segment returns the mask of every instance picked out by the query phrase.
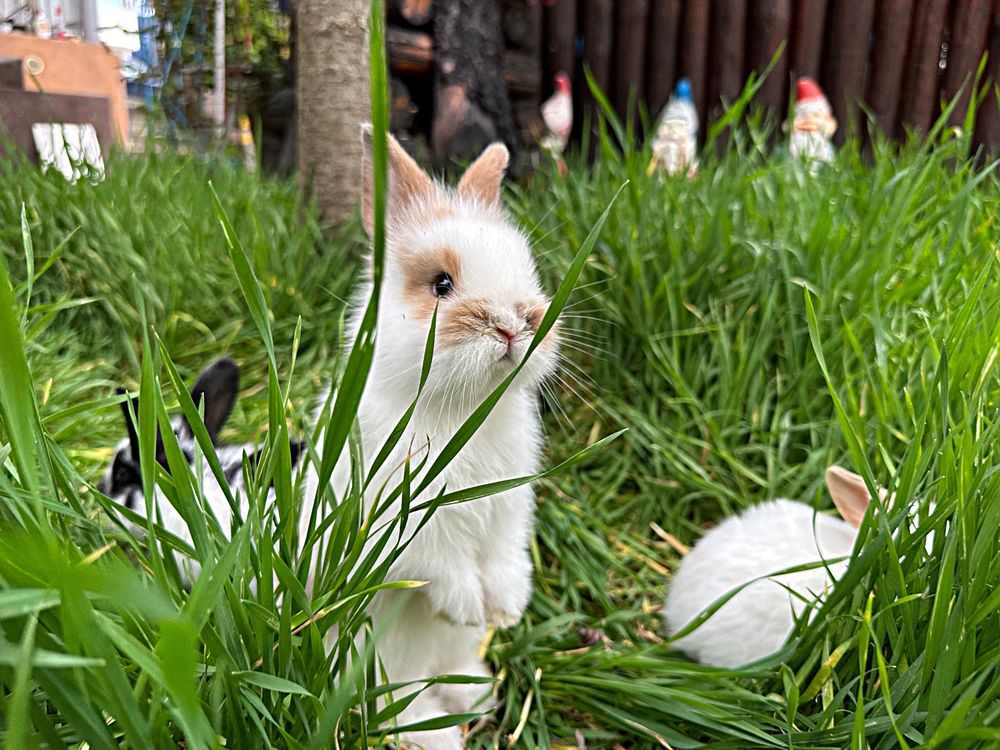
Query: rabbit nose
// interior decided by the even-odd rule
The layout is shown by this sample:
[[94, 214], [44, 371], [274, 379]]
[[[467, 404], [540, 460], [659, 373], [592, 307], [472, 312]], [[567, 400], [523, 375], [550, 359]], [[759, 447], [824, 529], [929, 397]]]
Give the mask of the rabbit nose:
[[494, 329], [499, 336], [505, 339], [509, 349], [517, 335], [516, 333], [501, 325], [497, 325]]

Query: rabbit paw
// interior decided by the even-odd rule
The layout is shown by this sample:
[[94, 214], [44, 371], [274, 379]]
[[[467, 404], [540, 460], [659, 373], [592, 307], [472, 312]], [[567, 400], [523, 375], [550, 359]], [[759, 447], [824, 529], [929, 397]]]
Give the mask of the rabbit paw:
[[516, 625], [521, 619], [529, 601], [531, 590], [531, 581], [530, 576], [512, 576], [504, 572], [492, 579], [484, 576], [484, 596], [486, 621], [491, 625], [501, 628], [507, 628]]
[[426, 589], [431, 608], [435, 613], [456, 624], [471, 626], [482, 626], [486, 623], [482, 586], [474, 576], [465, 577], [447, 577], [434, 580]]

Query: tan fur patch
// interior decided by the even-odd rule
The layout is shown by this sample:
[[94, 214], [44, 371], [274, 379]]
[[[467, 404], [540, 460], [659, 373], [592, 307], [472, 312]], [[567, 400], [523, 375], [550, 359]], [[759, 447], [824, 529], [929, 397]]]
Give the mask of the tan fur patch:
[[[388, 216], [397, 216], [405, 212], [413, 203], [427, 199], [435, 193], [437, 189], [433, 181], [406, 152], [394, 137], [388, 134], [388, 184], [386, 210]], [[361, 210], [363, 223], [367, 233], [372, 237], [374, 220], [373, 136], [370, 127], [363, 130], [362, 206]]]
[[404, 298], [412, 313], [420, 320], [430, 320], [438, 300], [432, 292], [432, 285], [442, 272], [449, 274], [456, 286], [460, 284], [461, 264], [459, 256], [452, 248], [446, 246], [432, 250], [413, 254], [403, 253], [400, 257], [400, 264], [405, 277]]
[[449, 306], [447, 313], [439, 318], [439, 330], [443, 343], [450, 344], [457, 343], [464, 338], [480, 331], [489, 324], [490, 314], [490, 307], [488, 301], [482, 298], [475, 298], [466, 300], [457, 300], [454, 304]]
[[515, 308], [517, 312], [526, 322], [532, 332], [537, 331], [547, 309], [547, 305], [544, 303], [525, 304], [519, 303]]
[[469, 167], [460, 180], [457, 191], [461, 197], [480, 202], [490, 206], [499, 204], [501, 199], [500, 188], [509, 160], [509, 152], [504, 144], [496, 143], [488, 147]]

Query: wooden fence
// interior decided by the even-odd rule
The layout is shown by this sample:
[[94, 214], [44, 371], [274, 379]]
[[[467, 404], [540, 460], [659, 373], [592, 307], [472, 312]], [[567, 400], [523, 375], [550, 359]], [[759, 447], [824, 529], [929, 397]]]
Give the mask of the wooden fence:
[[[829, 97], [841, 126], [837, 138], [862, 125], [860, 102], [870, 110], [883, 131], [898, 138], [910, 127], [925, 132], [941, 112], [941, 103], [964, 90], [952, 119], [957, 126], [964, 119], [972, 78], [985, 51], [989, 53], [986, 74], [993, 82], [1000, 82], [1000, 0], [502, 0], [507, 35], [522, 38], [520, 47], [508, 51], [507, 76], [515, 103], [515, 113], [525, 132], [537, 130], [537, 105], [550, 91], [553, 74], [563, 70], [572, 77], [578, 116], [590, 102], [582, 70], [586, 64], [619, 113], [625, 113], [631, 95], [637, 96], [654, 116], [663, 107], [678, 77], [689, 77], [703, 123], [719, 115], [723, 101], [735, 99], [751, 71], [762, 70], [783, 42], [786, 50], [758, 95], [758, 101], [784, 114], [793, 78], [806, 74], [817, 79]], [[1000, 106], [992, 92], [979, 112], [975, 140], [1000, 153]], [[399, 65], [390, 43], [394, 72]]]

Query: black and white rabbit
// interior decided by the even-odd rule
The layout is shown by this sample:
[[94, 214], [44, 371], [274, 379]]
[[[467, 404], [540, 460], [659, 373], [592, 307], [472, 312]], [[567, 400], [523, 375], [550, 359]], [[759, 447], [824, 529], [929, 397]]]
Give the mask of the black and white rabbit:
[[[251, 466], [258, 460], [261, 449], [253, 444], [223, 445], [218, 444], [219, 434], [232, 411], [239, 391], [239, 368], [233, 360], [225, 358], [212, 362], [200, 375], [190, 394], [196, 406], [203, 402], [204, 424], [214, 446], [231, 494], [239, 497], [242, 508], [247, 506], [243, 489], [243, 460], [246, 455]], [[111, 462], [98, 486], [100, 491], [113, 500], [138, 513], [144, 513], [146, 506], [142, 487], [138, 432], [132, 418], [132, 413], [138, 414], [138, 398], [121, 403], [127, 435], [117, 446]], [[205, 502], [225, 530], [230, 529], [231, 507], [207, 462], [202, 461], [198, 467]], [[157, 491], [155, 507], [158, 522], [169, 532], [188, 542], [192, 542], [187, 523], [178, 511]], [[173, 431], [179, 446], [190, 465], [195, 461], [196, 441], [190, 425], [184, 417], [177, 417], [172, 420]], [[155, 457], [160, 466], [168, 468], [161, 434], [157, 430]], [[293, 467], [301, 457], [303, 444], [293, 440], [290, 446]]]

